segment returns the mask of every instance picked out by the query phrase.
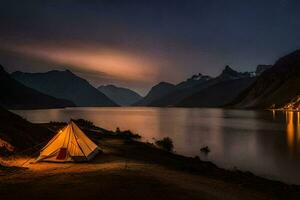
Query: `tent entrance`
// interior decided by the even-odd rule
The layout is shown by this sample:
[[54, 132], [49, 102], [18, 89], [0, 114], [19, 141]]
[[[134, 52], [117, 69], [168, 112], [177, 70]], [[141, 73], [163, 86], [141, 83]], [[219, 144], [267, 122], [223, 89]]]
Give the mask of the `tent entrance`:
[[60, 148], [59, 152], [56, 158], [58, 160], [65, 160], [67, 156], [67, 148]]

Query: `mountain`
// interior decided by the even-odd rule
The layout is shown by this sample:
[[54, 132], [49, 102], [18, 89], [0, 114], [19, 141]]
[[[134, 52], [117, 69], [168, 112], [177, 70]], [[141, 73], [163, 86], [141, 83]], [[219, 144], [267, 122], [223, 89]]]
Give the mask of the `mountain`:
[[271, 65], [258, 65], [255, 72], [256, 76], [260, 76], [263, 72], [271, 68], [273, 66]]
[[[205, 93], [207, 95], [209, 92], [209, 88], [219, 83], [218, 87], [215, 87], [216, 91], [220, 90], [221, 89], [221, 83], [223, 83], [227, 81], [237, 80], [251, 77], [251, 73], [245, 72], [244, 73], [238, 72], [234, 70], [228, 66], [226, 66], [220, 75], [214, 78], [213, 78], [206, 76], [202, 76], [202, 79], [199, 79], [195, 84], [195, 82], [188, 87], [181, 87], [184, 82], [181, 83], [177, 85], [173, 91], [159, 99], [154, 100], [148, 105], [155, 106], [181, 106], [185, 105], [187, 106], [186, 102], [194, 102], [191, 100], [186, 101], [184, 100], [202, 91], [203, 90], [208, 89]], [[211, 104], [211, 106], [215, 106], [217, 104]], [[248, 84], [242, 83], [246, 85]], [[194, 105], [190, 105], [188, 106], [192, 106]], [[212, 93], [211, 96], [213, 96]], [[208, 99], [210, 99], [209, 96]]]
[[186, 80], [187, 81], [184, 81], [176, 85], [176, 89], [186, 89], [191, 88], [195, 86], [205, 82], [213, 78], [210, 78], [212, 77], [206, 75], [202, 75], [201, 73], [194, 75]]
[[249, 72], [240, 72], [233, 70], [230, 66], [226, 65], [228, 66], [225, 66], [225, 68], [219, 76], [214, 79], [219, 81], [218, 82], [230, 80], [235, 80], [245, 78], [251, 77], [253, 75]]
[[62, 98], [70, 100], [78, 106], [117, 106], [117, 104], [111, 100], [106, 96], [91, 85], [84, 79], [77, 76], [68, 70], [62, 71], [54, 70], [49, 72], [41, 73], [26, 73], [17, 71], [17, 72], [12, 73], [12, 77], [27, 86], [35, 89], [39, 91], [58, 98]]
[[186, 98], [177, 104], [176, 105], [176, 106], [183, 107], [221, 107], [231, 102], [243, 91], [247, 88], [254, 82], [255, 78], [253, 77], [244, 77], [246, 78], [235, 79], [221, 82], [204, 89], [197, 93], [193, 95]]
[[133, 104], [143, 98], [137, 93], [129, 89], [115, 86], [113, 85], [102, 85], [104, 86], [99, 86], [97, 89], [111, 99], [118, 104], [122, 106], [128, 106]]
[[206, 88], [202, 88], [200, 91], [195, 93], [179, 102], [176, 106], [185, 107], [220, 107], [225, 105], [233, 101], [238, 95], [252, 84], [255, 79], [252, 75], [248, 72], [241, 73], [234, 70], [227, 65], [220, 75], [214, 79], [211, 79], [209, 85], [208, 83]]
[[76, 106], [71, 101], [55, 98], [28, 87], [15, 80], [6, 72], [2, 66], [0, 66], [0, 92], [1, 90], [0, 97], [0, 106], [10, 109], [31, 109], [54, 108], [69, 107]]
[[138, 106], [147, 106], [154, 100], [159, 99], [164, 96], [168, 94], [172, 91], [173, 91], [175, 87], [176, 86], [170, 83], [164, 82], [160, 82], [160, 83], [152, 87], [148, 94], [142, 99], [133, 105]]
[[300, 94], [300, 86], [299, 88], [300, 80], [300, 50], [298, 50], [281, 58], [270, 68], [262, 73], [253, 84], [253, 85], [235, 99], [231, 104], [232, 105], [239, 108], [266, 108], [273, 107], [277, 108], [282, 107], [291, 101]]
[[8, 143], [17, 151], [23, 150], [25, 149], [34, 147], [36, 145], [46, 141], [50, 138], [53, 133], [47, 129], [43, 128], [36, 124], [32, 124], [19, 116], [4, 109], [4, 108], [0, 107], [0, 146], [4, 143]]

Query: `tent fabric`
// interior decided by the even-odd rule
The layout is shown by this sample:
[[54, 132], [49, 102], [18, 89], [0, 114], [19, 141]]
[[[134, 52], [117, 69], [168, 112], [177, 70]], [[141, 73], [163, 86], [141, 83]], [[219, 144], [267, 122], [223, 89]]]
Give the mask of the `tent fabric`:
[[99, 151], [99, 147], [89, 139], [75, 123], [71, 121], [68, 125], [58, 132], [48, 143], [41, 151], [37, 161], [67, 162], [83, 161], [87, 161], [93, 158]]

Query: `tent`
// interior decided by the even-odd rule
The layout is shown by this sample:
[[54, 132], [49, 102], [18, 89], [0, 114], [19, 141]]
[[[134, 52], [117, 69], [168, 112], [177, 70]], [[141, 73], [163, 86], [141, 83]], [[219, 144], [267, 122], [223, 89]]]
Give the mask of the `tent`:
[[66, 126], [55, 135], [41, 151], [39, 156], [36, 161], [67, 162], [74, 162], [87, 161], [93, 158], [99, 151], [99, 147], [88, 138], [83, 132], [74, 122], [70, 121], [67, 126]]

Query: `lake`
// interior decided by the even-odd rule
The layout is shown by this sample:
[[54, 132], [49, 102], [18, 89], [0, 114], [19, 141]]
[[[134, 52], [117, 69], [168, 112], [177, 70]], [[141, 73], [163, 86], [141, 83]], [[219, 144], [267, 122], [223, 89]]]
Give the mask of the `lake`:
[[[17, 110], [13, 111], [30, 121], [38, 123], [53, 121], [67, 121], [71, 118], [82, 118], [93, 121], [95, 125], [108, 129], [114, 130], [118, 127], [123, 130], [128, 129], [141, 135], [144, 141], [154, 142], [153, 138], [160, 139], [167, 136], [173, 139], [175, 147], [177, 153], [189, 156], [194, 156], [198, 155], [202, 160], [208, 160], [213, 162], [219, 166], [230, 169], [237, 168], [243, 170], [248, 170], [258, 175], [290, 183], [300, 184], [300, 112], [279, 112], [263, 111], [241, 110], [211, 109], [201, 108], [197, 109], [177, 108], [156, 108], [134, 107], [119, 107], [117, 108], [74, 108], [39, 110]], [[207, 155], [200, 152], [200, 147], [209, 146], [211, 152]]]

